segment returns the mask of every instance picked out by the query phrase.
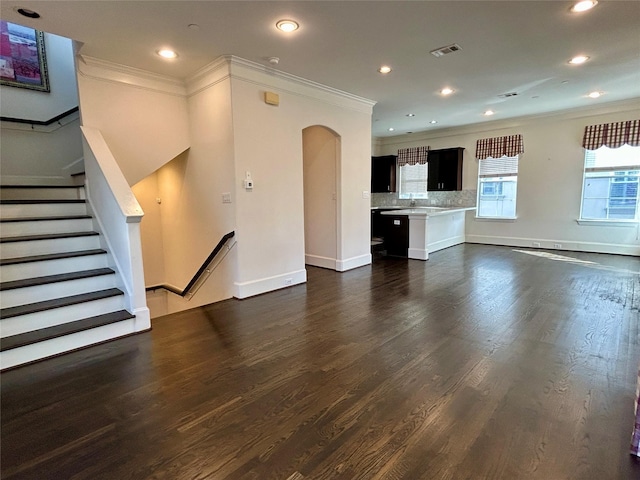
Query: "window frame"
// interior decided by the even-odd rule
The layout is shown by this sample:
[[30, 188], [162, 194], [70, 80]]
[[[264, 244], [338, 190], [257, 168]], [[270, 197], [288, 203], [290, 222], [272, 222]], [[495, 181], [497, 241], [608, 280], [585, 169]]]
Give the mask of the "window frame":
[[[617, 165], [597, 166], [595, 155], [599, 150], [585, 150], [584, 155], [584, 160], [582, 172], [582, 183], [580, 209], [578, 223], [598, 222], [604, 225], [611, 224], [635, 224], [640, 222], [640, 164], [624, 164], [624, 161]], [[618, 175], [622, 178], [636, 177], [637, 182], [623, 182], [626, 183], [636, 184], [636, 196], [635, 211], [634, 218], [610, 218], [612, 194], [612, 188], [616, 182], [614, 181]], [[607, 197], [591, 197], [585, 198], [587, 182], [588, 178], [609, 178], [608, 191]], [[600, 198], [607, 201], [606, 212], [606, 217], [584, 217], [585, 200], [590, 200]], [[628, 147], [636, 149], [640, 156], [640, 147]], [[595, 157], [589, 160], [590, 153]], [[607, 149], [610, 151], [615, 151], [619, 149]], [[593, 166], [588, 166], [589, 162], [593, 163]]]
[[[482, 159], [478, 159], [478, 170], [476, 204], [476, 213], [475, 218], [480, 220], [513, 221], [517, 219], [518, 170], [520, 159], [520, 154], [512, 156], [504, 155], [498, 158], [489, 157]], [[508, 181], [514, 183], [513, 208], [513, 216], [507, 215], [480, 215], [480, 209], [481, 197], [505, 197], [505, 185]], [[484, 194], [483, 191], [486, 183], [498, 183], [496, 190], [500, 192], [495, 194]], [[483, 174], [482, 162], [488, 161], [493, 161], [494, 165], [487, 168]]]
[[[398, 189], [398, 199], [428, 199], [428, 163], [419, 163], [414, 165], [409, 164], [399, 165], [397, 167]], [[425, 187], [425, 191], [421, 193], [410, 192], [406, 193], [403, 192], [404, 178], [402, 169], [405, 167], [414, 167], [418, 165], [420, 165], [425, 171], [424, 181]], [[420, 180], [414, 182], [423, 182], [421, 180]], [[410, 181], [407, 183], [411, 183]]]

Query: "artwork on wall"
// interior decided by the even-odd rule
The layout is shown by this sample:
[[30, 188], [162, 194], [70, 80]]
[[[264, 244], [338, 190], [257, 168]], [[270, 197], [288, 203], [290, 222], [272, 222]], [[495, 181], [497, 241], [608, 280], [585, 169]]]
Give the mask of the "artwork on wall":
[[0, 21], [0, 85], [5, 85], [36, 90], [46, 92], [50, 91], [44, 43], [44, 34], [38, 30], [4, 21]]

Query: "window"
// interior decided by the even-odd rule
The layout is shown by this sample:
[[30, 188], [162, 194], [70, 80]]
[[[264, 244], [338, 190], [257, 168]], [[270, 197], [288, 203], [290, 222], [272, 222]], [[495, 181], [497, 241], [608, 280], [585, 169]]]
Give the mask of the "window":
[[640, 147], [633, 147], [626, 144], [619, 148], [602, 147], [596, 150], [586, 150], [585, 156], [581, 214], [581, 219], [590, 220], [636, 220], [640, 217], [639, 209]]
[[399, 199], [424, 199], [428, 198], [427, 189], [428, 163], [420, 164], [419, 163], [414, 165], [406, 164], [399, 167]]
[[500, 158], [488, 158], [479, 160], [477, 217], [492, 218], [516, 218], [517, 177], [518, 171], [518, 156], [508, 157], [504, 156]]

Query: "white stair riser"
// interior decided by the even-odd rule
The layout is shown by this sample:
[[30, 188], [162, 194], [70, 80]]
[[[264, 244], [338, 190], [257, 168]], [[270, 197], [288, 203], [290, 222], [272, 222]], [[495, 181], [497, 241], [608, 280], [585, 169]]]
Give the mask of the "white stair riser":
[[95, 249], [100, 248], [98, 235], [90, 235], [92, 236], [72, 237], [66, 238], [4, 243], [0, 244], [0, 257], [4, 259], [22, 257], [26, 256], [70, 252], [75, 251]]
[[7, 290], [0, 293], [0, 308], [6, 308], [76, 295], [115, 287], [115, 274], [110, 274], [54, 283]]
[[49, 234], [70, 232], [93, 231], [93, 223], [91, 218], [85, 219], [76, 219], [54, 220], [38, 221], [6, 222], [1, 225], [1, 233], [2, 237]]
[[35, 200], [36, 199], [84, 199], [85, 197], [83, 187], [70, 188], [48, 188], [44, 187], [40, 188], [17, 188], [8, 186], [0, 189], [0, 199], [20, 200], [29, 199]]
[[130, 319], [65, 336], [26, 346], [5, 351], [0, 353], [0, 368], [5, 369], [44, 358], [49, 357], [130, 334], [135, 333], [135, 319]]
[[103, 254], [90, 255], [60, 259], [5, 265], [0, 268], [0, 278], [3, 282], [59, 274], [107, 267], [108, 260], [107, 255]]
[[0, 218], [18, 218], [31, 217], [81, 215], [87, 214], [87, 208], [85, 203], [64, 203], [60, 204], [6, 204], [0, 205]]
[[2, 338], [62, 324], [124, 309], [124, 295], [118, 295], [102, 299], [91, 301], [20, 316], [6, 318], [0, 319], [0, 335]]

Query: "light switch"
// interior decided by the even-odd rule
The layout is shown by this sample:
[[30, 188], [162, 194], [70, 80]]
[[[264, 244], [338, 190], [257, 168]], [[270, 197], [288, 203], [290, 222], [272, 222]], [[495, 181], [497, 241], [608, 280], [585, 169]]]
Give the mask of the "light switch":
[[362, 198], [365, 199], [369, 199], [370, 197], [370, 192], [368, 191], [363, 191], [362, 194]]
[[222, 203], [231, 203], [231, 194], [228, 192], [224, 193], [222, 193]]

